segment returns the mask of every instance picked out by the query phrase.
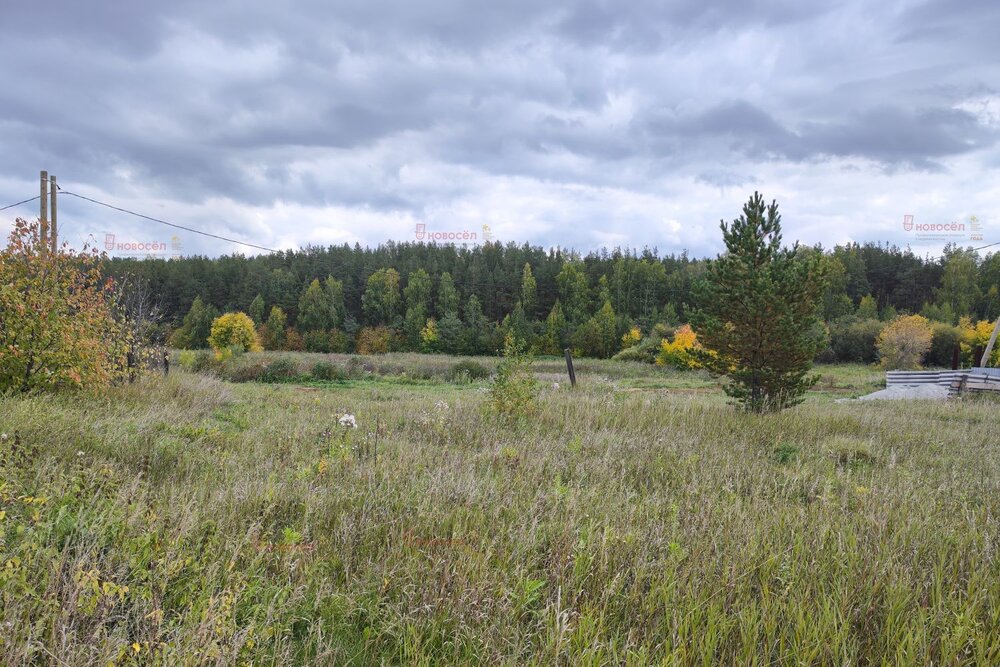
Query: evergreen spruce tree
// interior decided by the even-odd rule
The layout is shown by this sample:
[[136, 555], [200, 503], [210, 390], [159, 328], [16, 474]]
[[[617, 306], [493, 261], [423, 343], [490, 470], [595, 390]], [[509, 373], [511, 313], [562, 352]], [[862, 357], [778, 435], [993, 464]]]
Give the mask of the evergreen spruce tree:
[[465, 321], [466, 329], [464, 351], [469, 354], [482, 354], [490, 351], [490, 327], [489, 322], [483, 312], [479, 301], [475, 294], [471, 294], [468, 299], [465, 309]]
[[730, 224], [720, 223], [727, 252], [709, 263], [704, 278], [696, 285], [695, 294], [698, 308], [690, 317], [701, 343], [707, 349], [698, 354], [702, 364], [714, 374], [729, 376], [725, 391], [747, 410], [758, 413], [779, 410], [800, 403], [806, 390], [816, 382], [817, 377], [807, 375], [820, 344], [815, 335], [819, 303], [825, 284], [819, 253], [799, 253], [797, 246], [783, 249], [778, 204], [766, 205], [762, 196], [755, 192], [743, 209], [743, 215]]
[[452, 277], [450, 273], [444, 272], [440, 277], [437, 302], [437, 309], [438, 315], [442, 318], [450, 314], [456, 315], [459, 307], [459, 297]]
[[438, 350], [450, 354], [456, 354], [461, 351], [465, 329], [462, 322], [455, 312], [450, 312], [437, 321]]

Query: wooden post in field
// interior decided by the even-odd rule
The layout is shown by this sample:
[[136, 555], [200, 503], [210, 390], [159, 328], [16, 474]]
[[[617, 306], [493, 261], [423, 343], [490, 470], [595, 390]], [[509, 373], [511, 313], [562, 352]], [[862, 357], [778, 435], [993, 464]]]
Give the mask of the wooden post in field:
[[576, 378], [575, 371], [571, 354], [570, 348], [565, 348], [564, 352], [567, 365], [567, 368], [572, 388], [576, 386]]
[[39, 219], [40, 231], [40, 240], [43, 247], [46, 247], [48, 240], [48, 193], [47, 189], [48, 177], [47, 171], [43, 170], [40, 173], [40, 215]]
[[50, 186], [49, 190], [50, 198], [50, 228], [51, 248], [52, 252], [58, 252], [58, 237], [57, 214], [57, 180], [55, 175], [49, 175]]
[[951, 366], [951, 370], [958, 370], [960, 366], [960, 348], [957, 344], [953, 349], [952, 359]]
[[998, 318], [986, 348], [980, 360], [979, 367], [986, 367], [989, 361], [990, 357], [998, 336], [998, 332], [1000, 332], [1000, 318]]

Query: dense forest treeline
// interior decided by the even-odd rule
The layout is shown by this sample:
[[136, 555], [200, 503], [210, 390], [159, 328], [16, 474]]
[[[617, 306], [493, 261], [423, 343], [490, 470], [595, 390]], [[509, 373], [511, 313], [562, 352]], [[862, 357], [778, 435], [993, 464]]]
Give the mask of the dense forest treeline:
[[[346, 350], [366, 346], [476, 353], [493, 352], [506, 329], [532, 340], [538, 350], [552, 352], [568, 345], [592, 356], [610, 356], [622, 348], [622, 338], [637, 328], [644, 336], [658, 324], [675, 325], [687, 321], [693, 284], [704, 271], [706, 261], [681, 254], [660, 255], [655, 249], [598, 251], [583, 255], [533, 246], [492, 243], [472, 247], [392, 242], [373, 248], [343, 245], [254, 256], [192, 257], [167, 260], [111, 259], [110, 275], [128, 275], [146, 282], [161, 308], [167, 329], [184, 329], [172, 342], [197, 348], [204, 345], [205, 320], [223, 311], [244, 311], [260, 326], [266, 344], [291, 349]], [[838, 246], [830, 250], [804, 247], [802, 253], [822, 252], [830, 281], [822, 302], [823, 319], [833, 327], [861, 320], [890, 319], [898, 313], [923, 313], [931, 319], [954, 324], [964, 315], [974, 320], [996, 318], [1000, 312], [1000, 253], [981, 257], [974, 251], [947, 245], [941, 258], [920, 258], [907, 249], [870, 243]]]

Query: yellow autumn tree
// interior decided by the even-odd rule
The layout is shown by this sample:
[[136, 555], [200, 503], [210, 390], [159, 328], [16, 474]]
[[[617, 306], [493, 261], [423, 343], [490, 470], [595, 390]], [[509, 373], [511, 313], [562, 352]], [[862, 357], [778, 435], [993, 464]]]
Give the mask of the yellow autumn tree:
[[693, 369], [700, 366], [692, 353], [693, 350], [701, 348], [696, 334], [689, 325], [685, 324], [677, 329], [671, 340], [663, 339], [660, 351], [656, 359], [657, 365], [671, 365], [681, 369]]
[[254, 324], [250, 317], [241, 312], [223, 314], [213, 321], [208, 342], [216, 354], [216, 358], [225, 358], [230, 356], [235, 352], [253, 352], [260, 351], [261, 347]]
[[642, 333], [639, 327], [633, 326], [630, 330], [623, 335], [621, 341], [621, 346], [623, 350], [637, 345], [642, 339]]
[[[974, 365], [979, 363], [979, 359], [974, 358], [976, 350], [984, 350], [993, 332], [995, 322], [987, 320], [982, 320], [973, 324], [969, 317], [961, 317], [959, 327], [963, 332], [961, 347], [963, 356]], [[990, 356], [989, 366], [1000, 366], [1000, 348], [995, 347]]]
[[920, 368], [923, 357], [930, 349], [933, 336], [933, 330], [927, 318], [920, 315], [911, 315], [907, 316], [899, 316], [883, 329], [876, 342], [881, 365], [888, 370], [916, 370]]
[[101, 257], [95, 253], [77, 253], [65, 246], [55, 251], [40, 241], [38, 225], [18, 218], [9, 237], [8, 244], [0, 253], [0, 391], [27, 391], [104, 386], [125, 376], [128, 332], [117, 321], [112, 310], [112, 284], [102, 278], [99, 265]]

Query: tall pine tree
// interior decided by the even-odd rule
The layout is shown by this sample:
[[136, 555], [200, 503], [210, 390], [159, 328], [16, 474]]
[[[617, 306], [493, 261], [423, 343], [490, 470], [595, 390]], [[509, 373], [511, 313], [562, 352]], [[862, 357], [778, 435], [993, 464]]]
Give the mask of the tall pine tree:
[[762, 196], [755, 192], [743, 209], [743, 214], [729, 225], [720, 223], [727, 252], [709, 263], [705, 275], [695, 288], [698, 309], [690, 317], [700, 341], [707, 350], [699, 354], [701, 362], [714, 374], [729, 376], [725, 391], [747, 410], [758, 413], [779, 410], [800, 403], [805, 392], [818, 379], [808, 375], [812, 361], [821, 343], [816, 336], [819, 301], [825, 286], [820, 253], [797, 253], [797, 246], [782, 248], [780, 217], [775, 201], [767, 207]]

